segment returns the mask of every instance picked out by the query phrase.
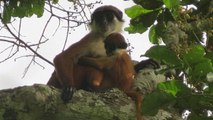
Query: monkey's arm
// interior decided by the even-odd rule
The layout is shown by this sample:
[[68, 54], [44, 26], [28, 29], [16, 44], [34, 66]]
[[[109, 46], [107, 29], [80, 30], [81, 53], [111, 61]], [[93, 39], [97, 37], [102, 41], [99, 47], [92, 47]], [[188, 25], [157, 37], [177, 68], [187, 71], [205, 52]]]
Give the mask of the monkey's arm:
[[78, 62], [78, 64], [86, 66], [90, 66], [95, 68], [98, 69], [109, 69], [113, 67], [114, 60], [114, 56], [109, 56], [111, 57], [102, 57], [98, 58], [90, 57], [81, 57]]

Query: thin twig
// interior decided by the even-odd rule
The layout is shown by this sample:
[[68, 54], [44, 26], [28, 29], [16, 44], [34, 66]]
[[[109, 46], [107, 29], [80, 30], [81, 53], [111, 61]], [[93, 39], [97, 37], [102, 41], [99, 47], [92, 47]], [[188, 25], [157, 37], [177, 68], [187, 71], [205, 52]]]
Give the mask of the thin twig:
[[[22, 44], [25, 46], [27, 47], [25, 48], [27, 48], [36, 55], [36, 56], [40, 58], [51, 65], [55, 66], [53, 64], [53, 63], [48, 60], [34, 50], [27, 44], [22, 40], [15, 35], [5, 23], [5, 26], [11, 35], [16, 39]], [[1, 16], [0, 19], [2, 19]]]
[[[85, 10], [88, 9], [90, 13], [91, 6], [98, 3], [97, 0], [95, 3], [91, 3], [87, 4], [85, 0], [77, 0], [79, 1], [73, 4], [79, 6], [79, 10], [78, 11], [69, 9], [67, 10], [60, 5], [61, 4], [55, 4], [57, 5], [51, 4], [51, 0], [48, 0], [44, 2], [47, 6], [44, 8], [49, 14], [50, 12], [50, 16], [46, 22], [38, 42], [35, 44], [30, 44], [24, 41], [22, 38], [23, 37], [21, 33], [22, 31], [22, 19], [20, 19], [18, 28], [17, 30], [17, 26], [12, 26], [17, 24], [16, 23], [17, 19], [13, 19], [9, 27], [7, 24], [2, 24], [2, 26], [0, 26], [0, 31], [4, 29], [6, 29], [12, 37], [4, 36], [0, 36], [0, 41], [5, 42], [6, 42], [13, 45], [8, 47], [1, 51], [0, 50], [0, 54], [4, 52], [8, 52], [9, 50], [9, 54], [7, 58], [2, 61], [3, 62], [9, 59], [19, 52], [19, 49], [22, 48], [29, 49], [32, 53], [34, 55], [27, 55], [16, 58], [14, 59], [16, 60], [23, 57], [32, 57], [31, 61], [30, 62], [26, 68], [24, 72], [24, 76], [26, 74], [31, 65], [32, 64], [36, 64], [44, 68], [43, 66], [36, 61], [36, 58], [39, 58], [52, 65], [54, 64], [48, 60], [38, 53], [38, 52], [40, 45], [44, 43], [50, 39], [45, 37], [46, 32], [50, 22], [53, 18], [57, 18], [59, 21], [57, 27], [54, 32], [52, 36], [54, 36], [57, 32], [61, 25], [61, 21], [63, 20], [67, 21], [67, 28], [65, 42], [63, 47], [63, 51], [65, 48], [69, 37], [69, 33], [72, 28], [75, 28], [83, 24], [85, 24], [89, 22], [89, 20]], [[0, 14], [0, 20], [2, 20], [2, 16]], [[59, 13], [55, 12], [55, 11], [59, 11]], [[67, 14], [65, 16], [64, 13], [65, 13]], [[32, 48], [35, 46], [35, 49]], [[63, 14], [59, 14], [60, 12], [61, 13]], [[15, 24], [12, 23], [16, 22], [15, 23]]]
[[[64, 51], [64, 50], [66, 46], [67, 40], [68, 42], [69, 32], [69, 27], [67, 27], [67, 32], [64, 44], [62, 51]], [[68, 26], [70, 26], [70, 23], [69, 18], [68, 16], [67, 25]], [[69, 12], [67, 12], [67, 13], [69, 17]]]
[[[0, 61], [0, 63], [2, 63], [11, 58], [16, 54], [18, 53], [18, 50], [14, 51], [14, 52], [9, 54], [9, 56], [4, 59]], [[1, 52], [3, 52], [7, 50], [8, 49], [13, 49], [14, 45], [12, 45], [8, 47]]]

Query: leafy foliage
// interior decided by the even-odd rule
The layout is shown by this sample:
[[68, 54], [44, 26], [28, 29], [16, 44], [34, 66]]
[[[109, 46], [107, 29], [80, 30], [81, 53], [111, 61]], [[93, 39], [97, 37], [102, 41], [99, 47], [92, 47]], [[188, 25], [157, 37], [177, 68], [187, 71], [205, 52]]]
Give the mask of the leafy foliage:
[[154, 46], [152, 47], [144, 54], [148, 57], [162, 61], [168, 65], [174, 66], [172, 65], [178, 65], [180, 60], [178, 58], [173, 51], [169, 50], [166, 46]]
[[[43, 14], [44, 10], [45, 0], [11, 0], [9, 1], [4, 1], [3, 16], [2, 22], [5, 23], [9, 23], [11, 19], [11, 17], [20, 17], [18, 18], [28, 17], [32, 16], [34, 14], [38, 16], [39, 17], [41, 17]], [[53, 0], [53, 3], [57, 3], [57, 0]]]
[[168, 106], [169, 103], [175, 100], [174, 96], [170, 95], [172, 94], [167, 94], [161, 91], [154, 91], [153, 93], [148, 95], [143, 99], [142, 106], [143, 106], [141, 112], [144, 115], [155, 115], [158, 111], [158, 109], [163, 108], [167, 106]]
[[137, 4], [125, 10], [126, 14], [131, 18], [130, 26], [124, 29], [130, 33], [142, 33], [149, 30], [149, 41], [155, 45], [145, 52], [145, 56], [158, 61], [164, 65], [166, 65], [165, 71], [174, 70], [177, 72], [173, 75], [173, 80], [162, 83], [159, 84], [156, 90], [152, 93], [145, 96], [142, 107], [142, 113], [146, 115], [153, 115], [157, 113], [158, 109], [168, 109], [172, 106], [178, 111], [190, 110], [191, 113], [188, 119], [213, 119], [207, 116], [207, 110], [213, 111], [213, 88], [212, 77], [206, 77], [212, 75], [213, 71], [213, 33], [212, 34], [213, 28], [213, 1], [205, 0], [181, 0], [132, 0]]
[[[142, 33], [146, 31], [148, 27], [149, 27], [154, 23], [156, 16], [157, 18], [158, 11], [156, 10], [147, 10], [145, 9], [141, 6], [135, 5], [137, 6], [134, 6], [130, 8], [125, 10], [126, 14], [131, 18], [132, 18], [130, 22], [131, 22], [131, 26], [125, 29], [131, 33], [135, 33], [137, 32]], [[137, 30], [138, 26], [140, 26], [139, 30], [138, 28]], [[143, 29], [142, 31], [140, 30]]]

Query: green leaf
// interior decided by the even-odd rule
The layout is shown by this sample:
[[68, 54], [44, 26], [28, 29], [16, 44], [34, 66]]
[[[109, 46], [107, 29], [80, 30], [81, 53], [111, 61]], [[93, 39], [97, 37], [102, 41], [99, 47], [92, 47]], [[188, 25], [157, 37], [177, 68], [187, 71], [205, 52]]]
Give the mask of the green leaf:
[[130, 23], [130, 26], [125, 28], [124, 30], [130, 33], [130, 34], [137, 33], [141, 33], [141, 34], [145, 32], [145, 30], [146, 32], [148, 28], [143, 26], [142, 24], [135, 25], [131, 25]]
[[131, 22], [130, 20], [131, 24], [137, 25], [138, 24], [143, 24], [143, 26], [148, 27], [150, 27], [153, 23], [154, 25], [154, 21], [155, 22], [158, 15], [159, 11], [154, 11], [144, 14], [142, 14], [139, 16], [132, 19], [131, 18]]
[[152, 115], [152, 116], [156, 114], [160, 108], [164, 108], [165, 107], [169, 105], [167, 104], [171, 104], [170, 103], [175, 101], [175, 98], [170, 94], [164, 93], [166, 92], [158, 91], [154, 91], [154, 92], [145, 96], [142, 103], [142, 108], [141, 113], [144, 115]]
[[162, 21], [158, 19], [160, 17], [158, 16], [157, 20], [158, 18], [157, 23], [155, 26], [156, 26], [155, 29], [156, 34], [159, 38], [163, 38], [166, 30], [166, 25], [164, 21], [162, 19]]
[[197, 114], [202, 114], [202, 112], [200, 111], [207, 110], [213, 110], [213, 95], [209, 94], [210, 95], [206, 94], [200, 94], [192, 93], [194, 94], [189, 94], [185, 95], [187, 94], [178, 97], [176, 106], [185, 110], [186, 108], [194, 111], [191, 111]]
[[207, 52], [205, 55], [205, 57], [211, 59], [212, 63], [213, 61], [213, 52]]
[[10, 6], [6, 5], [4, 7], [3, 13], [3, 17], [2, 21], [3, 23], [7, 23], [10, 22], [12, 13], [12, 8]]
[[201, 57], [202, 59], [205, 54], [205, 51], [203, 47], [199, 45], [192, 45], [194, 46], [190, 46], [189, 51], [187, 52], [183, 55], [183, 59], [187, 62], [193, 64], [194, 63], [198, 63], [196, 62], [200, 61]]
[[34, 4], [33, 9], [32, 7], [33, 12], [38, 16], [36, 17], [41, 17], [43, 15], [44, 11], [44, 7], [45, 3], [44, 0], [38, 0], [40, 1], [36, 1]]
[[169, 9], [176, 8], [174, 9], [178, 8], [179, 4], [180, 6], [180, 0], [163, 0], [164, 3], [168, 9]]
[[19, 7], [17, 6], [14, 7], [14, 11], [12, 15], [14, 16], [12, 17], [16, 17], [23, 18], [24, 17], [27, 9], [26, 5], [22, 2], [20, 2], [20, 6]]
[[194, 46], [190, 46], [189, 51], [182, 56], [184, 61], [184, 63], [183, 61], [185, 67], [190, 67], [191, 69], [191, 74], [195, 77], [193, 78], [205, 77], [207, 73], [212, 72], [213, 70], [212, 62], [211, 59], [205, 57], [205, 51], [203, 47], [204, 46], [198, 45], [192, 45]]
[[31, 15], [35, 14], [39, 17], [41, 17], [43, 15], [45, 2], [44, 0], [23, 0], [19, 1], [15, 0], [10, 0], [12, 1], [8, 1], [8, 4], [4, 5], [3, 18], [3, 22], [6, 23], [10, 22], [12, 16], [13, 17], [20, 17], [18, 18], [28, 17], [33, 16]]
[[179, 12], [181, 12], [179, 10], [180, 0], [163, 0], [163, 1], [166, 6], [166, 8], [168, 8], [171, 12], [173, 17], [176, 18], [179, 16]]
[[199, 62], [199, 63], [195, 65], [193, 71], [193, 75], [197, 77], [204, 77], [205, 78], [208, 73], [213, 71], [213, 68], [211, 60], [206, 58], [203, 58], [203, 60]]
[[159, 40], [157, 35], [156, 32], [156, 25], [154, 25], [150, 28], [149, 33], [149, 41], [153, 44], [159, 44]]
[[168, 10], [167, 8], [163, 10], [158, 16], [157, 21], [161, 23], [165, 23], [165, 24], [169, 21], [174, 21], [174, 19], [171, 12], [170, 13], [169, 8]]
[[134, 18], [140, 16], [140, 15], [145, 14], [151, 12], [152, 12], [152, 10], [148, 10], [143, 8], [143, 7], [139, 5], [134, 5], [136, 6], [133, 6], [129, 8], [125, 9], [125, 13], [129, 16], [127, 17]]
[[158, 84], [157, 89], [160, 90], [161, 90], [169, 94], [172, 94], [175, 98], [178, 92], [179, 94], [179, 92], [182, 93], [190, 93], [191, 90], [185, 85], [180, 81], [174, 80], [170, 81], [164, 82]]
[[187, 120], [212, 120], [212, 117], [207, 117], [209, 116], [202, 114], [204, 115], [193, 113], [193, 112], [188, 116]]
[[152, 10], [162, 7], [163, 3], [161, 0], [133, 0], [135, 3], [140, 5], [144, 7], [145, 9]]
[[169, 65], [180, 65], [180, 61], [176, 55], [176, 53], [172, 51], [165, 46], [154, 46], [152, 47], [148, 50], [146, 51], [145, 56], [146, 56], [153, 59], [162, 61], [163, 62]]
[[213, 93], [213, 82], [212, 82], [208, 84], [208, 89], [206, 90], [210, 93]]
[[[53, 0], [52, 2], [53, 4], [57, 4], [59, 0]], [[71, 0], [67, 0], [71, 2], [73, 1]]]

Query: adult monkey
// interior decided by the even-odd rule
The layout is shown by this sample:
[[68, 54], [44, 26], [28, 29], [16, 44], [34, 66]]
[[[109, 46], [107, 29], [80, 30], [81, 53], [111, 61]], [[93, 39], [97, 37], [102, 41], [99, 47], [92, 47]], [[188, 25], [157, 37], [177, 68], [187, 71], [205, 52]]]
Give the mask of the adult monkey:
[[122, 11], [121, 11], [117, 8], [113, 6], [110, 6], [106, 5], [108, 6], [103, 6], [96, 9], [91, 16], [91, 21], [90, 25], [91, 29], [90, 33], [89, 33], [79, 41], [72, 45], [67, 49], [55, 57], [54, 60], [55, 71], [53, 73], [47, 85], [52, 85], [54, 86], [50, 81], [54, 81], [51, 79], [57, 79], [60, 86], [55, 86], [56, 87], [61, 87], [63, 90], [61, 98], [62, 98], [65, 103], [69, 101], [72, 97], [73, 93], [73, 89], [75, 85], [76, 80], [74, 80], [74, 65], [78, 63], [79, 58], [83, 56], [98, 57], [102, 57], [106, 56], [106, 53], [103, 42], [106, 37], [107, 36], [112, 33], [116, 32], [120, 32], [124, 21], [123, 20], [123, 16]]

